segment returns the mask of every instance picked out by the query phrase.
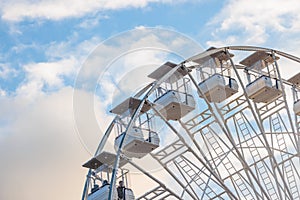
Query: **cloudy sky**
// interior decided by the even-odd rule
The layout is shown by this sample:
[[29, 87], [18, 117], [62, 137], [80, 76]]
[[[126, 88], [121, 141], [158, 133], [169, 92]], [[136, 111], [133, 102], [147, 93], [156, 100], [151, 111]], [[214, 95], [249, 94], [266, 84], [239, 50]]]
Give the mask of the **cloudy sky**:
[[[240, 45], [254, 45], [274, 48], [300, 56], [300, 4], [298, 0], [267, 0], [263, 1], [231, 0], [219, 1], [189, 0], [90, 0], [86, 1], [80, 0], [0, 0], [0, 40], [0, 170], [0, 199], [10, 200], [19, 199], [27, 200], [80, 199], [86, 172], [80, 165], [90, 158], [104, 130], [112, 117], [107, 112], [119, 95], [129, 93], [143, 86], [145, 79], [141, 79], [137, 76], [134, 83], [128, 81], [128, 71], [137, 74], [148, 73], [150, 69], [170, 57], [162, 52], [175, 52], [172, 59], [179, 61], [211, 46]], [[124, 75], [117, 66], [122, 66], [121, 71], [127, 71]], [[109, 73], [106, 73], [109, 65]]]

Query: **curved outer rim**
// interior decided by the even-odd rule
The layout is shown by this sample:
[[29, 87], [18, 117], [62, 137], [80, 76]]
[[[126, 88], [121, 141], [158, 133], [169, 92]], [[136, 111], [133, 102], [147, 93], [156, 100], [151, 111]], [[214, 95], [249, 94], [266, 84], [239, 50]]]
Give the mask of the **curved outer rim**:
[[196, 59], [200, 59], [211, 55], [218, 52], [223, 51], [230, 50], [249, 51], [262, 51], [271, 53], [273, 52], [284, 57], [295, 61], [300, 63], [300, 58], [296, 56], [290, 54], [277, 50], [269, 48], [260, 47], [252, 46], [225, 46], [227, 47], [222, 47], [203, 52], [199, 54], [193, 56], [187, 59], [186, 61], [192, 61]]

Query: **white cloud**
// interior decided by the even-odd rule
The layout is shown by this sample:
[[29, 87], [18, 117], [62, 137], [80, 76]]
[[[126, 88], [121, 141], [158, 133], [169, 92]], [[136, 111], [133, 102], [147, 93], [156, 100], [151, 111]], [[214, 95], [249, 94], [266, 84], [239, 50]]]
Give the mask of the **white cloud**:
[[[1, 178], [0, 199], [12, 200], [15, 199], [29, 199], [36, 200], [41, 198], [46, 200], [59, 199], [77, 199], [80, 197], [86, 171], [80, 165], [91, 157], [85, 150], [79, 140], [74, 128], [74, 123], [72, 107], [72, 100], [73, 88], [66, 87], [50, 95], [45, 95], [30, 101], [25, 99], [20, 96], [0, 98], [0, 120], [1, 128], [0, 147], [1, 169], [0, 174]], [[99, 137], [99, 132], [95, 135], [95, 131], [91, 126], [88, 135], [96, 141]], [[12, 188], [16, 188], [17, 192], [13, 192]]]
[[20, 85], [16, 92], [20, 95], [23, 95], [31, 98], [33, 97], [46, 87], [48, 89], [52, 89], [59, 88], [64, 86], [64, 79], [72, 74], [75, 74], [76, 70], [78, 67], [78, 61], [72, 57], [68, 59], [64, 59], [54, 62], [46, 62], [34, 63], [28, 64], [24, 66], [24, 72], [26, 76], [26, 79], [24, 83]]
[[2, 96], [3, 97], [7, 95], [5, 90], [2, 90], [0, 87], [0, 98]]
[[[48, 61], [40, 62], [32, 62], [24, 65], [22, 73], [26, 74], [25, 75], [25, 79], [18, 87], [16, 91], [17, 95], [27, 96], [28, 98], [32, 98], [40, 95], [43, 90], [50, 91], [58, 90], [66, 85], [66, 81], [68, 81], [72, 84], [76, 76], [77, 71], [80, 67], [81, 63], [85, 60], [87, 56], [95, 47], [99, 43], [100, 39], [95, 37], [88, 40], [81, 41], [79, 44], [77, 40], [76, 35], [63, 42], [54, 42], [50, 44], [47, 48], [43, 47]], [[19, 45], [21, 47], [16, 49], [22, 49], [23, 45]], [[6, 68], [4, 68], [7, 75]]]
[[17, 70], [16, 70], [13, 68], [9, 66], [11, 65], [7, 64], [1, 64], [0, 62], [0, 79], [6, 79], [15, 77], [17, 74]]
[[147, 6], [148, 4], [157, 2], [166, 3], [172, 3], [174, 0], [126, 0], [128, 1], [120, 0], [116, 0], [112, 1], [108, 0], [93, 0], [87, 1], [75, 0], [67, 0], [63, 1], [55, 0], [44, 0], [40, 1], [24, 0], [15, 0], [13, 1], [5, 1], [0, 3], [2, 12], [2, 19], [10, 21], [20, 21], [26, 18], [41, 18], [45, 19], [58, 20], [70, 17], [79, 17], [89, 13], [94, 13], [99, 11], [108, 10], [115, 10], [127, 8], [142, 8]]
[[105, 19], [109, 19], [109, 16], [107, 15], [102, 15], [98, 14], [97, 16], [87, 17], [86, 19], [82, 19], [84, 20], [77, 26], [81, 28], [88, 29], [94, 27], [96, 27], [98, 24], [99, 26], [100, 20]]
[[18, 43], [18, 44], [12, 47], [11, 50], [16, 53], [18, 54], [25, 50], [30, 49], [38, 49], [42, 48], [38, 45], [34, 43], [30, 44], [26, 44]]
[[[209, 24], [215, 27], [216, 29], [213, 33], [214, 40], [223, 41], [223, 43], [241, 43], [255, 45], [265, 44], [274, 34], [286, 35], [294, 33], [299, 33], [300, 29], [299, 21], [300, 19], [300, 3], [296, 0], [285, 0], [287, 1], [271, 0], [262, 1], [256, 0], [252, 1], [242, 0], [230, 0], [225, 3], [225, 5], [220, 12]], [[233, 36], [237, 38], [233, 41], [227, 41]], [[213, 41], [208, 42], [213, 44]]]
[[76, 62], [75, 58], [69, 58], [71, 59], [62, 60], [55, 62], [45, 62], [30, 64], [24, 66], [24, 69], [27, 74], [28, 79], [34, 81], [41, 81], [50, 86], [62, 86], [63, 79], [62, 76], [67, 76], [74, 71], [74, 66], [78, 65]]
[[[263, 46], [275, 49], [289, 53], [299, 57], [300, 53], [299, 46], [300, 42], [300, 4], [295, 0], [288, 0], [284, 1], [272, 0], [261, 1], [257, 0], [252, 1], [242, 0], [229, 0], [223, 5], [225, 5], [221, 10], [208, 24], [207, 28], [212, 30], [211, 39], [207, 43], [208, 46], [215, 46], [217, 47], [233, 45], [244, 45]], [[299, 72], [296, 62], [286, 62], [288, 61], [281, 56], [279, 63], [280, 71], [283, 78], [287, 79]]]
[[46, 55], [48, 59], [52, 60], [59, 59], [65, 59], [72, 56], [78, 60], [82, 62], [95, 48], [101, 41], [102, 40], [98, 37], [94, 37], [81, 41], [79, 36], [75, 31], [66, 41], [58, 42], [53, 42], [48, 45], [45, 51], [45, 55]]

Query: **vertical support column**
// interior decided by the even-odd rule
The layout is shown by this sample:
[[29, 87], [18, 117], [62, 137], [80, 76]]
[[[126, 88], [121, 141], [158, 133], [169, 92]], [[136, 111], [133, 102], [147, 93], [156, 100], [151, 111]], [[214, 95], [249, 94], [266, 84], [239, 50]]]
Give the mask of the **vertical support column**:
[[[287, 113], [290, 124], [291, 127], [293, 132], [295, 133], [295, 130], [293, 125], [292, 122], [291, 114], [287, 103], [286, 94], [284, 90], [283, 88], [282, 93], [285, 104], [286, 110], [287, 108]], [[283, 86], [283, 82], [281, 78], [281, 74], [280, 73], [278, 64], [276, 60], [275, 52], [273, 50], [272, 53], [272, 57], [274, 60], [274, 62], [278, 76], [280, 83], [281, 88], [285, 87]], [[294, 133], [294, 137], [296, 144], [298, 154], [299, 152], [299, 144], [298, 139]]]
[[127, 134], [128, 131], [131, 130], [137, 117], [141, 110], [146, 100], [144, 99], [143, 99], [138, 107], [135, 111], [127, 127], [124, 135], [119, 145], [119, 146], [116, 157], [112, 174], [111, 182], [110, 184], [111, 186], [109, 192], [109, 200], [113, 200], [113, 195], [114, 191], [113, 191], [115, 187], [116, 183], [116, 175], [118, 170], [120, 159], [121, 154], [122, 150], [123, 143]]

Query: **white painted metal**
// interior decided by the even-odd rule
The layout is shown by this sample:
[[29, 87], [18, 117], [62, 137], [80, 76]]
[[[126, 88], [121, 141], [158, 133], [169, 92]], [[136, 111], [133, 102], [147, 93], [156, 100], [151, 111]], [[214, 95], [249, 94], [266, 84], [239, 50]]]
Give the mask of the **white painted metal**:
[[[100, 187], [98, 190], [92, 193], [88, 196], [87, 200], [108, 200], [109, 198], [109, 194], [110, 186], [108, 185], [107, 185]], [[135, 197], [133, 191], [131, 189], [125, 188], [124, 190], [125, 198], [123, 199], [130, 200], [135, 200]], [[115, 188], [114, 196], [113, 200], [118, 200], [117, 192]]]
[[[92, 193], [88, 196], [87, 200], [108, 200], [109, 196], [109, 192], [110, 188], [109, 185], [104, 185], [106, 186], [101, 187], [96, 191]], [[116, 193], [115, 191], [113, 200], [117, 200], [118, 199], [117, 196], [117, 191]]]
[[144, 136], [141, 129], [137, 128], [133, 128], [127, 133], [126, 137], [125, 137], [125, 133], [120, 134], [115, 140], [115, 144], [114, 144], [116, 152], [118, 150], [120, 143], [124, 136], [125, 138], [123, 144], [122, 150], [123, 154], [130, 158], [141, 158], [148, 154], [159, 146], [160, 138], [159, 140], [158, 134], [154, 132], [150, 132], [147, 138], [144, 138]]
[[[106, 178], [110, 180], [111, 186], [107, 197], [111, 200], [115, 198], [115, 181], [126, 180], [130, 173], [125, 167], [129, 166], [137, 169], [144, 177], [143, 183], [152, 182], [151, 186], [142, 186], [133, 182], [131, 187], [133, 191], [145, 188], [143, 192], [139, 192], [137, 199], [145, 200], [174, 199], [252, 199], [266, 200], [281, 199], [289, 200], [300, 199], [299, 191], [300, 185], [299, 153], [300, 119], [300, 104], [297, 97], [292, 100], [286, 96], [291, 87], [295, 93], [299, 91], [300, 73], [287, 80], [282, 78], [279, 70], [286, 70], [276, 61], [286, 59], [294, 61], [300, 65], [300, 58], [275, 50], [256, 47], [234, 46], [236, 47], [213, 48], [192, 57], [177, 65], [173, 63], [166, 63], [149, 76], [155, 79], [152, 85], [118, 107], [113, 111], [117, 116], [112, 124], [108, 129], [94, 157], [83, 166], [90, 168], [82, 200], [91, 199], [96, 193], [91, 194], [89, 187], [95, 181]], [[138, 164], [144, 161], [161, 166], [159, 175], [148, 171]], [[250, 53], [247, 58], [243, 60], [237, 68], [232, 55], [246, 52]], [[117, 154], [113, 153], [105, 155], [104, 144], [114, 140]], [[157, 132], [151, 121], [156, 121], [166, 126]], [[215, 64], [211, 70], [203, 70], [211, 64]], [[120, 136], [115, 139], [112, 135], [113, 130]], [[94, 200], [102, 200], [102, 197], [95, 197]], [[130, 113], [125, 115], [126, 109], [130, 109]], [[253, 75], [255, 80], [249, 81]], [[295, 102], [293, 109], [289, 107]], [[152, 137], [148, 138], [149, 132]], [[113, 164], [111, 159], [116, 160]]]
[[168, 119], [166, 120], [178, 120], [180, 119], [195, 109], [195, 101], [193, 96], [189, 94], [180, 93], [180, 92], [173, 90], [169, 90], [164, 94], [154, 101], [155, 105], [159, 111], [160, 112]]
[[230, 77], [227, 77], [220, 74], [215, 74], [198, 84], [200, 90], [205, 96], [209, 102], [214, 102], [219, 103], [223, 101], [238, 92], [238, 85], [236, 80]]
[[272, 79], [270, 77], [264, 76], [262, 76], [257, 79], [246, 86], [246, 91], [250, 99], [251, 98], [254, 102], [259, 103], [267, 103], [282, 95], [282, 89], [277, 80], [273, 80], [275, 81], [275, 84], [272, 83]]
[[299, 100], [295, 102], [294, 101], [293, 110], [296, 115], [300, 115], [300, 101]]

